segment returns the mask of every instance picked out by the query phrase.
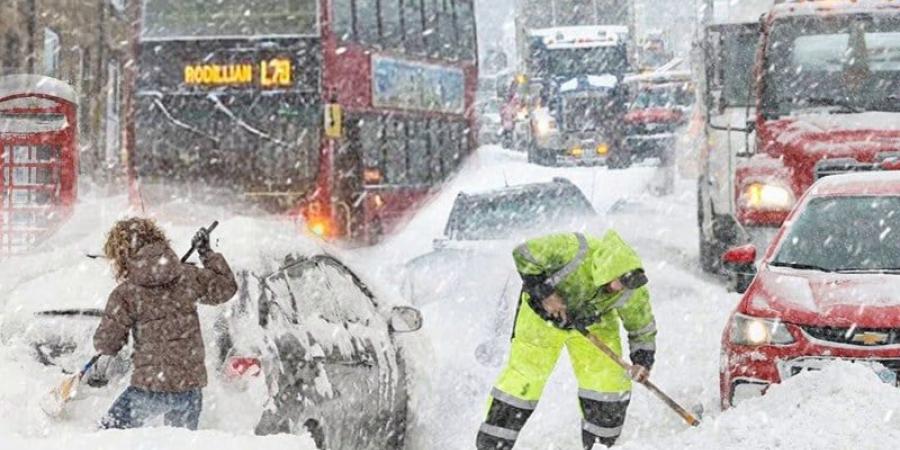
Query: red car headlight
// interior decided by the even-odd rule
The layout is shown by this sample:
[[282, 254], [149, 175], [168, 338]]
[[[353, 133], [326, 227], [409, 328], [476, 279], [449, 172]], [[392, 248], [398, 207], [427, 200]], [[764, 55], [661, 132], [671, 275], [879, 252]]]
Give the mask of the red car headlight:
[[731, 326], [730, 339], [732, 343], [739, 345], [753, 346], [774, 345], [786, 345], [794, 343], [795, 340], [785, 324], [779, 320], [766, 319], [749, 316], [741, 314], [735, 314]]

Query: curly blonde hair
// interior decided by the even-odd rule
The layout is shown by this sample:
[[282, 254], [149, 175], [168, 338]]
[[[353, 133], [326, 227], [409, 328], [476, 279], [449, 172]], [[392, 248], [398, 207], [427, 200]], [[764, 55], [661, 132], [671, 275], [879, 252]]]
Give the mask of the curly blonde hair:
[[134, 217], [118, 221], [107, 234], [104, 253], [113, 266], [114, 273], [116, 280], [121, 281], [128, 277], [127, 261], [146, 245], [159, 242], [169, 243], [168, 239], [155, 221], [151, 219]]

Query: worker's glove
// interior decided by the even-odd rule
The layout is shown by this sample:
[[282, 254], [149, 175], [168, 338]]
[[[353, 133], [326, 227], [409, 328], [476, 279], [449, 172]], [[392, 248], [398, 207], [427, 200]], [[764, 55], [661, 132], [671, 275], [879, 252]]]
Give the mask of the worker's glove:
[[655, 362], [655, 351], [642, 349], [631, 352], [630, 357], [632, 364], [642, 366], [650, 370], [653, 366]]
[[192, 247], [196, 249], [203, 259], [211, 253], [210, 240], [210, 236], [208, 231], [204, 228], [200, 228], [195, 235], [192, 240]]
[[619, 278], [620, 283], [622, 284], [625, 289], [634, 290], [638, 289], [646, 285], [649, 281], [643, 269], [637, 269], [626, 274]]
[[650, 372], [647, 368], [641, 365], [636, 364], [629, 367], [628, 374], [631, 379], [636, 382], [641, 383], [645, 381], [649, 378]]

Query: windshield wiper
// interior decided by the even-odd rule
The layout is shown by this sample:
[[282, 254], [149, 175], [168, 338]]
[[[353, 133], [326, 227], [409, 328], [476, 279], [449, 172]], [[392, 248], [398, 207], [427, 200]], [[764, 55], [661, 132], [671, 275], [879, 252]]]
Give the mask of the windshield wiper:
[[783, 267], [796, 269], [803, 270], [812, 270], [824, 272], [833, 272], [833, 270], [810, 264], [797, 263], [777, 262], [778, 261], [769, 263], [772, 266], [779, 267]]
[[859, 274], [900, 274], [900, 268], [848, 268], [844, 269], [840, 269], [834, 271], [838, 273]]
[[812, 106], [833, 106], [842, 108], [839, 112], [854, 113], [860, 113], [866, 110], [856, 105], [851, 104], [848, 100], [844, 99], [829, 97], [810, 97], [804, 99], [807, 105]]

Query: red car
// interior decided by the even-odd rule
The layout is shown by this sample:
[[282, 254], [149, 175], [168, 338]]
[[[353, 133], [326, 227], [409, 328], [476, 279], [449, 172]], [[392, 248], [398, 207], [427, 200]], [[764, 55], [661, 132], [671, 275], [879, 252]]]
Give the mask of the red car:
[[[887, 171], [876, 173], [859, 173], [826, 177], [814, 184], [790, 214], [756, 269], [756, 249], [750, 245], [732, 249], [725, 253], [723, 260], [737, 291], [745, 294], [723, 332], [720, 377], [721, 404], [724, 409], [748, 397], [762, 395], [771, 384], [780, 382], [803, 371], [814, 370], [833, 359], [852, 360], [869, 366], [886, 382], [896, 385], [900, 368], [900, 172]], [[897, 165], [889, 162], [880, 164], [854, 164], [853, 171], [869, 171]]]

